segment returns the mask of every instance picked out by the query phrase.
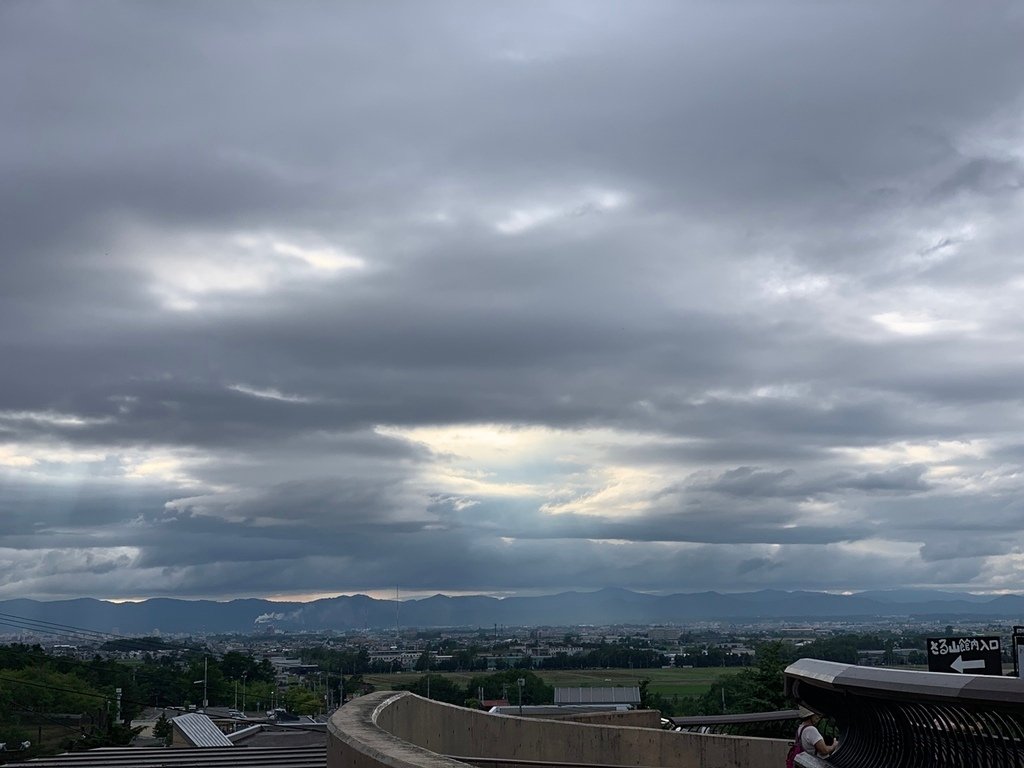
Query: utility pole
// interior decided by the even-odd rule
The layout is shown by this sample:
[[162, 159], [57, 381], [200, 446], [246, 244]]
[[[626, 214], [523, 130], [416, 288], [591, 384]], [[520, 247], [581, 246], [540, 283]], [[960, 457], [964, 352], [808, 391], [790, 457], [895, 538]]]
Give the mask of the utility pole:
[[246, 701], [246, 684], [247, 672], [243, 672], [242, 677], [242, 712], [245, 713]]
[[203, 693], [202, 708], [203, 712], [208, 706], [208, 692], [207, 688], [208, 676], [208, 657], [204, 656], [204, 675], [202, 680], [194, 680], [192, 684], [198, 685], [201, 681], [203, 685]]
[[518, 700], [519, 716], [522, 716], [523, 712], [522, 697], [523, 688], [525, 683], [525, 678], [519, 677], [516, 682], [518, 689]]

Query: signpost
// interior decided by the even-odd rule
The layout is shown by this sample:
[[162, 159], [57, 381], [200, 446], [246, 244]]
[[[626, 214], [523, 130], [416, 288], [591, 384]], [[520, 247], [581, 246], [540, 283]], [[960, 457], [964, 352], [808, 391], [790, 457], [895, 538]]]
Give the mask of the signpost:
[[982, 637], [956, 637], [930, 638], [926, 639], [928, 667], [929, 671], [966, 674], [1002, 675], [1002, 650], [1000, 638], [996, 635]]

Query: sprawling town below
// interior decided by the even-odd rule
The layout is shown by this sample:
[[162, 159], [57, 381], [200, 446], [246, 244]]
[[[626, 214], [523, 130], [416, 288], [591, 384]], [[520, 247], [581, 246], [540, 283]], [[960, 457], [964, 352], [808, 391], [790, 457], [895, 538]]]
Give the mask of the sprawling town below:
[[671, 717], [786, 709], [781, 680], [784, 666], [801, 657], [872, 666], [924, 667], [928, 637], [985, 636], [1001, 638], [1004, 665], [1012, 665], [1009, 624], [974, 619], [934, 624], [902, 618], [872, 620], [696, 622], [683, 625], [513, 626], [293, 632], [267, 628], [257, 634], [158, 633], [137, 637], [26, 620], [0, 637], [0, 743], [23, 746], [22, 757], [104, 745], [161, 744], [170, 738], [169, 720], [185, 712], [211, 712], [226, 731], [254, 723], [306, 718], [310, 724], [322, 723], [343, 702], [376, 690], [409, 690], [434, 699], [475, 708], [552, 704], [558, 686], [635, 689], [637, 704]]

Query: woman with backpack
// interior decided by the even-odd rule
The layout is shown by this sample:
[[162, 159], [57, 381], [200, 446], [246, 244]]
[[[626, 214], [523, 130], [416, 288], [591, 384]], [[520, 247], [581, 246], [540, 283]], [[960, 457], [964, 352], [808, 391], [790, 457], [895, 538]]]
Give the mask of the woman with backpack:
[[796, 755], [806, 751], [823, 758], [827, 757], [839, 747], [839, 740], [835, 739], [831, 745], [825, 743], [824, 739], [816, 727], [821, 718], [819, 714], [804, 707], [800, 707], [801, 722], [798, 728], [795, 741], [787, 757], [786, 768], [793, 768]]

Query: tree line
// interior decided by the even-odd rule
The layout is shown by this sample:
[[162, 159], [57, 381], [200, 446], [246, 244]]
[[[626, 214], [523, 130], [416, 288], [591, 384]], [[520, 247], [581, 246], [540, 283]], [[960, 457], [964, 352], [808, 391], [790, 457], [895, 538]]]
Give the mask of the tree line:
[[129, 724], [146, 707], [185, 707], [202, 704], [204, 677], [207, 699], [211, 705], [232, 706], [236, 700], [239, 684], [243, 686], [250, 703], [270, 704], [274, 690], [274, 669], [266, 660], [258, 662], [250, 656], [231, 651], [218, 658], [195, 649], [177, 649], [172, 657], [145, 652], [139, 659], [127, 661], [104, 658], [98, 654], [87, 660], [50, 655], [39, 645], [13, 644], [0, 647], [0, 742], [18, 743], [32, 738], [28, 724], [63, 722], [54, 715], [86, 716], [86, 726], [67, 726], [68, 736], [60, 746], [68, 750], [128, 744], [134, 734]]

